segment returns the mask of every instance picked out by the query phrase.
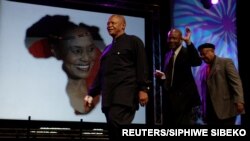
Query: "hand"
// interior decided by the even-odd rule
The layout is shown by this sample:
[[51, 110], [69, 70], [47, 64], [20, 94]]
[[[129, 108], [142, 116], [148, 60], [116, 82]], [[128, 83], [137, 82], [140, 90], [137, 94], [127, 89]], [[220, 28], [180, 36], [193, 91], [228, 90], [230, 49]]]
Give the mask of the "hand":
[[139, 91], [139, 102], [141, 106], [145, 106], [147, 104], [148, 100], [148, 94], [144, 91]]
[[185, 41], [186, 44], [190, 44], [191, 42], [190, 38], [191, 36], [191, 31], [189, 27], [186, 27], [185, 30], [185, 36], [181, 38]]
[[242, 103], [236, 103], [235, 106], [236, 104], [236, 109], [238, 114], [239, 114], [243, 113], [244, 109], [244, 104]]
[[156, 70], [154, 74], [156, 78], [165, 79], [166, 79], [166, 77], [164, 73], [159, 70]]
[[85, 105], [83, 106], [88, 107], [89, 107], [89, 108], [93, 106], [93, 97], [88, 95], [86, 97], [85, 95], [84, 101]]

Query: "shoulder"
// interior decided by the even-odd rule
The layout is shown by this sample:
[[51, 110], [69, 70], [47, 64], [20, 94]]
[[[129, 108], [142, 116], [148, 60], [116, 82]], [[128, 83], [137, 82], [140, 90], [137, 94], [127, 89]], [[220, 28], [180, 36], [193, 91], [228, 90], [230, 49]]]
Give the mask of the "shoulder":
[[217, 64], [224, 65], [225, 67], [229, 67], [234, 66], [234, 63], [232, 59], [230, 58], [216, 57], [216, 60]]
[[216, 56], [216, 58], [218, 61], [227, 62], [232, 62], [234, 61], [230, 58], [225, 58]]
[[126, 35], [128, 39], [129, 38], [131, 41], [138, 42], [142, 42], [142, 41], [138, 36], [134, 35]]
[[126, 35], [128, 40], [126, 41], [130, 42], [133, 47], [138, 48], [144, 48], [144, 44], [142, 40], [137, 36], [133, 35]]

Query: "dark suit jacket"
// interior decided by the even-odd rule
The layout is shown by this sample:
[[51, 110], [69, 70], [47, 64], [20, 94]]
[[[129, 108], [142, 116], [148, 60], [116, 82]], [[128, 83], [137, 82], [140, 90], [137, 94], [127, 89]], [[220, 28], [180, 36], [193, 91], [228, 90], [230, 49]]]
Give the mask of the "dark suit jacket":
[[145, 49], [142, 41], [138, 37], [124, 34], [116, 39], [112, 44], [106, 47], [102, 54], [100, 68], [97, 76], [92, 86], [89, 91], [89, 95], [95, 96], [101, 93], [102, 95], [102, 108], [108, 107], [113, 104], [125, 105], [130, 107], [137, 106], [138, 108], [138, 94], [139, 90], [146, 90], [148, 86], [147, 85], [148, 80], [147, 76], [148, 74], [147, 67], [147, 63]]
[[[187, 48], [182, 47], [179, 53], [176, 58], [174, 66], [174, 71], [172, 83], [172, 87], [168, 90], [164, 85], [165, 91], [165, 95], [167, 99], [166, 105], [167, 103], [167, 108], [172, 108], [168, 110], [170, 110], [173, 112], [178, 113], [186, 111], [188, 112], [191, 111], [192, 107], [194, 107], [200, 105], [200, 99], [195, 81], [194, 80], [193, 75], [191, 69], [192, 66], [199, 66], [202, 62], [202, 61], [196, 49], [193, 44], [187, 46]], [[165, 58], [165, 62], [167, 63], [170, 54], [167, 51]]]
[[235, 107], [235, 103], [240, 102], [240, 103], [244, 103], [243, 92], [241, 80], [239, 75], [231, 59], [225, 58], [221, 58], [216, 56], [207, 80], [207, 86], [212, 103], [212, 104], [217, 115], [219, 119], [224, 119], [232, 117], [237, 115], [237, 112]]

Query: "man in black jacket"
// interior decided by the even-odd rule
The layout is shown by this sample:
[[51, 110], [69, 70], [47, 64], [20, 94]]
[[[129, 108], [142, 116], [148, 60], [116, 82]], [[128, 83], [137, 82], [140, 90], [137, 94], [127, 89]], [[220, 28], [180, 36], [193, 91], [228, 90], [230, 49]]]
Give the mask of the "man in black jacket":
[[[192, 74], [191, 67], [201, 65], [202, 61], [196, 49], [193, 44], [190, 40], [191, 32], [189, 28], [186, 28], [186, 35], [182, 38], [182, 32], [178, 29], [173, 29], [168, 33], [168, 37], [169, 51], [166, 53], [165, 58], [164, 71], [162, 72], [158, 70], [155, 73], [156, 78], [160, 81], [163, 87], [164, 97], [166, 97], [164, 102], [166, 106], [164, 108], [164, 112], [166, 121], [165, 124], [168, 125], [189, 125], [194, 124], [192, 121], [192, 111], [194, 107], [200, 105], [200, 99], [196, 85]], [[184, 41], [188, 47], [183, 47], [182, 43]]]
[[109, 19], [107, 25], [107, 29], [113, 40], [112, 44], [108, 45], [104, 50], [100, 62], [100, 68], [96, 78], [92, 86], [89, 91], [89, 95], [85, 99], [86, 102], [90, 107], [92, 103], [92, 98], [102, 93], [102, 110], [106, 117], [107, 122], [109, 130], [110, 140], [118, 140], [118, 138], [121, 134], [120, 130], [124, 124], [124, 126], [131, 124], [134, 117], [136, 111], [139, 107], [138, 102], [142, 106], [146, 105], [148, 101], [148, 95], [147, 93], [148, 89], [147, 68], [146, 55], [144, 45], [142, 41], [138, 37], [131, 35], [127, 35], [125, 32], [126, 22], [124, 17], [120, 15], [112, 15]]

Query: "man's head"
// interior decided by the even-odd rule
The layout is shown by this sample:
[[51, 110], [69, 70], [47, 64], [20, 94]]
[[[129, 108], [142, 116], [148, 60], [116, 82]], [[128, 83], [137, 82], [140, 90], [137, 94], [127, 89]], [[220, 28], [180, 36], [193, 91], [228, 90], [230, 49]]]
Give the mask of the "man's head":
[[171, 29], [168, 33], [168, 37], [167, 41], [169, 45], [170, 50], [171, 49], [175, 49], [174, 50], [178, 48], [182, 43], [182, 32], [178, 29]]
[[203, 59], [205, 63], [210, 64], [213, 62], [215, 55], [215, 51], [214, 53], [215, 47], [215, 45], [210, 43], [203, 43], [205, 44], [201, 44], [198, 48], [198, 50], [200, 53], [201, 58]]
[[114, 38], [116, 38], [125, 33], [126, 22], [124, 16], [118, 15], [114, 15], [110, 16], [108, 21], [107, 24], [107, 29], [110, 35]]

